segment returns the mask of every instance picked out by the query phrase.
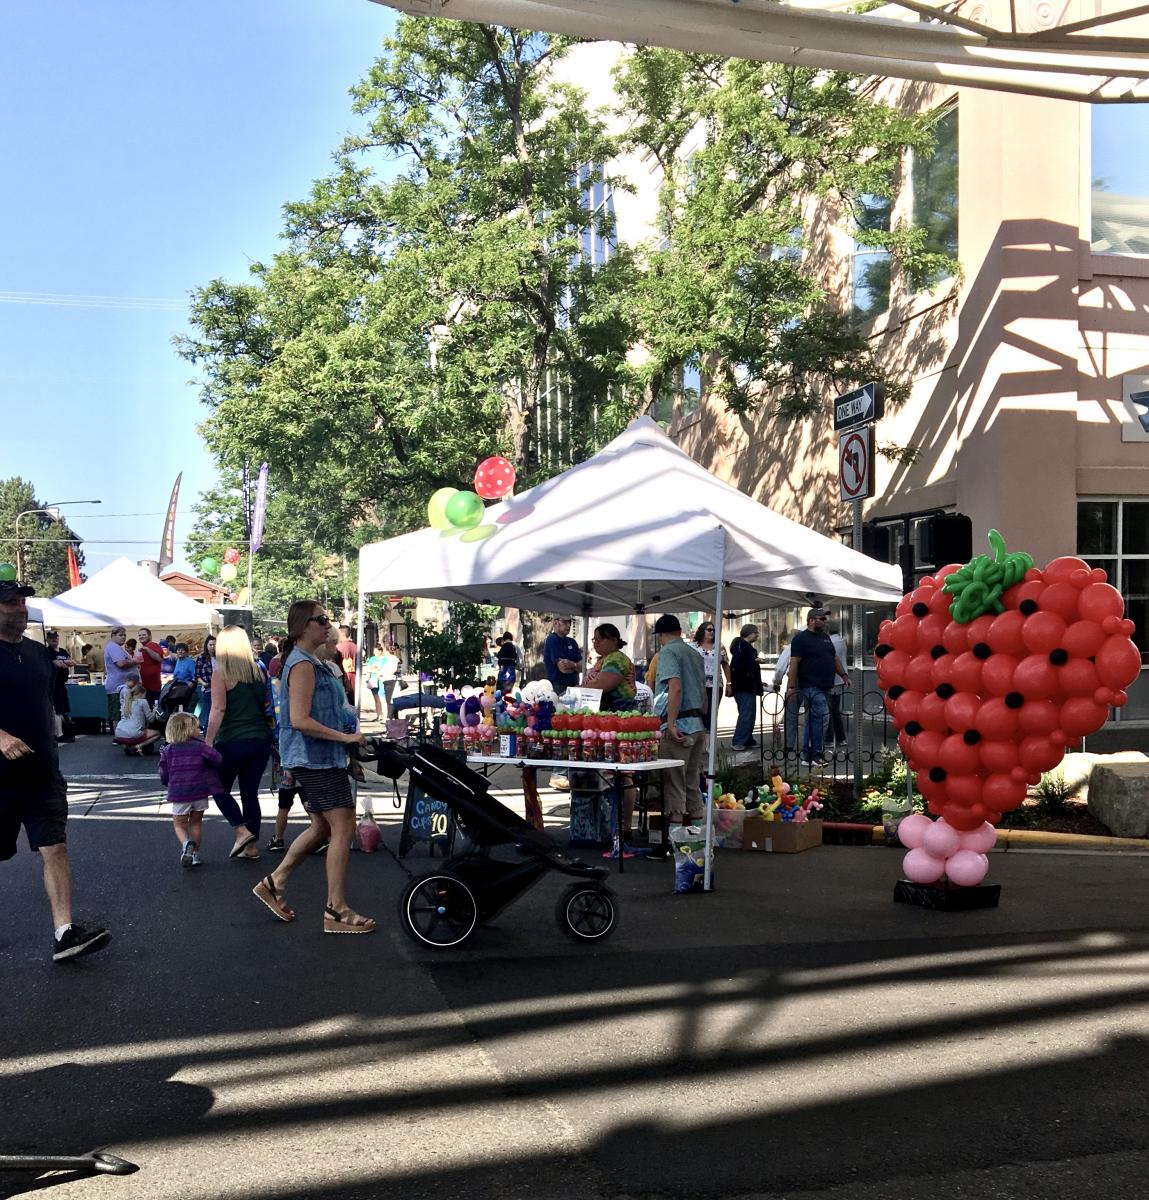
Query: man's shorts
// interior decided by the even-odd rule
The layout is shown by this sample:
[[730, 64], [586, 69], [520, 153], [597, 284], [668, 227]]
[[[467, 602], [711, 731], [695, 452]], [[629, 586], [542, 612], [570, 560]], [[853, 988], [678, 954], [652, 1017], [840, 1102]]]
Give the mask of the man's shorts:
[[67, 797], [67, 782], [57, 772], [52, 778], [12, 784], [0, 783], [0, 862], [10, 859], [16, 854], [20, 827], [24, 827], [29, 847], [33, 852], [45, 847], [66, 843], [65, 830], [68, 812]]

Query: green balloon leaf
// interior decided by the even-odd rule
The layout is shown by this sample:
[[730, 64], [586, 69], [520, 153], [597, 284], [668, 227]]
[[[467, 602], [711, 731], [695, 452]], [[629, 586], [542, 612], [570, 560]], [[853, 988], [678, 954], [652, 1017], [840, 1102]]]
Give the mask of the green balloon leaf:
[[950, 612], [952, 620], [959, 624], [965, 624], [988, 612], [1001, 613], [1005, 607], [1001, 600], [1002, 594], [1022, 581], [1027, 571], [1035, 565], [1032, 557], [1024, 552], [1007, 553], [1002, 535], [995, 528], [988, 532], [988, 540], [994, 553], [992, 558], [986, 555], [978, 555], [944, 580], [943, 589], [954, 597]]

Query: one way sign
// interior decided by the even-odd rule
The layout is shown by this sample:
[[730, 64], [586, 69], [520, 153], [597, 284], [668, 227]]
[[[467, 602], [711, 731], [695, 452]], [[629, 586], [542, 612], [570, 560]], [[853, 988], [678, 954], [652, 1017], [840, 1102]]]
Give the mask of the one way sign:
[[874, 422], [881, 418], [884, 412], [885, 386], [879, 382], [870, 382], [857, 389], [838, 397], [835, 402], [834, 431], [849, 429]]

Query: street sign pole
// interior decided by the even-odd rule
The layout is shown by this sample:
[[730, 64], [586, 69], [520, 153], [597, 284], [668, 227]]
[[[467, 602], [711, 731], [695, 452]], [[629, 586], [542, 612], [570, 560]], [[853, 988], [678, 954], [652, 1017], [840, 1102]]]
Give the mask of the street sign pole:
[[[863, 624], [864, 616], [862, 604], [857, 602], [852, 605], [853, 691], [852, 703], [853, 719], [854, 795], [856, 800], [860, 800], [862, 793], [863, 704], [864, 692]], [[859, 498], [852, 502], [853, 547], [857, 550], [861, 550], [863, 534], [863, 502]]]

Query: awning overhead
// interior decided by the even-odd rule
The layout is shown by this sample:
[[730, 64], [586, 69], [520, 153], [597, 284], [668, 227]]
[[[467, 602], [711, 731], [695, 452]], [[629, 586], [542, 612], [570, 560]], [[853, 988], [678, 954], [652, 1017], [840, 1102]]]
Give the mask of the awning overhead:
[[1147, 11], [1143, 6], [1031, 32], [987, 26], [983, 4], [964, 9], [980, 18], [976, 22], [963, 14], [963, 5], [900, 0], [863, 15], [834, 0], [491, 0], [373, 0], [412, 15], [512, 26], [562, 34], [859, 73], [1092, 102], [1149, 101], [1149, 38], [1097, 35], [1097, 29]]

